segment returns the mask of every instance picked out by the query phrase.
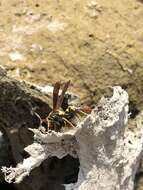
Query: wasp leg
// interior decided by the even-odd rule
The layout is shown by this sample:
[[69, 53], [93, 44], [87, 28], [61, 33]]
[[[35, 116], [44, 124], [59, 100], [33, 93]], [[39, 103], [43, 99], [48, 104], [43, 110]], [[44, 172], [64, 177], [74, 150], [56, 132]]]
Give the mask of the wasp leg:
[[65, 122], [67, 122], [73, 129], [75, 127], [72, 123], [65, 118], [63, 118]]
[[34, 112], [34, 114], [38, 117], [39, 121], [39, 127], [38, 127], [41, 132], [44, 133], [45, 133], [46, 129], [45, 131], [45, 127], [42, 126], [42, 123], [46, 121], [42, 119], [41, 119], [40, 115], [38, 113]]
[[42, 120], [39, 114], [35, 112], [34, 113], [37, 117], [39, 120], [39, 126], [41, 126], [42, 122]]
[[47, 120], [48, 123], [47, 130], [54, 130], [54, 126], [52, 121], [48, 119]]

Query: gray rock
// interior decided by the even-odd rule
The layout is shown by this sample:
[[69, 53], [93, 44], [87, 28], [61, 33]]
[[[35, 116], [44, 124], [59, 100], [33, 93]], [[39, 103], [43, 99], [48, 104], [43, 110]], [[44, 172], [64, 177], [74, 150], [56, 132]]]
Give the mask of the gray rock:
[[24, 149], [30, 154], [30, 157], [25, 159], [23, 163], [19, 163], [15, 168], [3, 168], [3, 172], [5, 173], [5, 179], [9, 182], [15, 181], [15, 183], [20, 183], [24, 177], [30, 174], [33, 169], [37, 167], [46, 159], [53, 156], [60, 159], [69, 154], [76, 158], [77, 156], [80, 163], [80, 167], [77, 182], [73, 184], [65, 185], [66, 190], [104, 190], [133, 190], [135, 176], [141, 159], [142, 151], [143, 139], [141, 138], [143, 134], [142, 122], [137, 121], [137, 128], [132, 129], [127, 126], [128, 118], [128, 94], [120, 87], [113, 87], [113, 96], [106, 98], [103, 97], [89, 116], [88, 116], [80, 123], [75, 128], [63, 131], [64, 132], [58, 133], [53, 131], [49, 132], [41, 133], [39, 129], [29, 129], [34, 132], [35, 142]]

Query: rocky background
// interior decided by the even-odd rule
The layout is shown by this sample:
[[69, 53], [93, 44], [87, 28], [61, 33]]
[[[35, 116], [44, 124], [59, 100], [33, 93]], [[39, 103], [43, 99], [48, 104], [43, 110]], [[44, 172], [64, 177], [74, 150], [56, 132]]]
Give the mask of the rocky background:
[[[6, 68], [8, 75], [19, 80], [24, 80], [42, 85], [53, 84], [58, 80], [65, 81], [70, 79], [72, 83], [71, 91], [79, 95], [84, 104], [94, 105], [104, 92], [108, 86], [120, 85], [129, 92], [131, 117], [134, 118], [143, 108], [143, 19], [143, 0], [137, 0], [74, 0], [70, 1], [64, 0], [2, 0], [0, 3], [0, 65]], [[139, 190], [143, 189], [140, 185]]]

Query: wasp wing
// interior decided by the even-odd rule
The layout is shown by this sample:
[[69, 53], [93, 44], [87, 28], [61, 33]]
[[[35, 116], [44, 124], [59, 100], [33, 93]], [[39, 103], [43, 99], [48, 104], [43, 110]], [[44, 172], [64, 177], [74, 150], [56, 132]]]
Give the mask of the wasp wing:
[[57, 109], [61, 107], [64, 97], [65, 94], [70, 84], [70, 80], [63, 85], [61, 94], [58, 99], [57, 104]]
[[60, 82], [56, 82], [54, 86], [53, 93], [53, 111], [56, 111], [57, 107], [57, 105], [59, 97], [59, 92], [61, 84]]

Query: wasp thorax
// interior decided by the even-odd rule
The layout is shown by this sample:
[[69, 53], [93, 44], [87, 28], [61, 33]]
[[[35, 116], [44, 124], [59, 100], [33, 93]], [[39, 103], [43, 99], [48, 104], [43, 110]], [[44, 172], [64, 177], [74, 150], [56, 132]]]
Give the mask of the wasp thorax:
[[[54, 85], [53, 94], [53, 108], [51, 112], [46, 119], [46, 122], [48, 126], [48, 129], [53, 130], [59, 131], [63, 128], [62, 127], [72, 128], [75, 127], [77, 123], [75, 120], [76, 118], [80, 118], [80, 115], [83, 115], [83, 111], [80, 111], [80, 108], [74, 107], [76, 106], [69, 105], [68, 99], [69, 101], [69, 95], [65, 94], [70, 83], [70, 81], [69, 81], [67, 82], [61, 86], [61, 84], [62, 83], [58, 82]], [[60, 91], [61, 88], [61, 93]]]
[[57, 113], [53, 113], [49, 118], [49, 119], [52, 123], [52, 125], [53, 125], [55, 130], [58, 131], [63, 127], [65, 126], [65, 124], [63, 112], [55, 112]]

